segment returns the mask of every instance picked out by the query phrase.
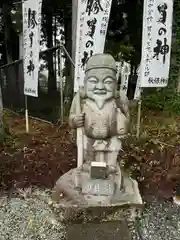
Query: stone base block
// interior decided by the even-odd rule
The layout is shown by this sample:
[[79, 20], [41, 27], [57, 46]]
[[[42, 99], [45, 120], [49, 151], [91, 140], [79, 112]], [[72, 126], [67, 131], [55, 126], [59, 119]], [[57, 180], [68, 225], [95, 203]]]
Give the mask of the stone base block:
[[118, 188], [118, 184], [116, 184], [110, 180], [96, 179], [90, 179], [88, 173], [80, 173], [78, 169], [72, 169], [61, 177], [57, 182], [54, 189], [53, 188], [53, 193], [52, 197], [54, 201], [60, 202], [64, 202], [68, 205], [76, 205], [80, 207], [100, 206], [110, 207], [114, 206], [133, 205], [142, 205], [142, 199], [139, 191], [137, 182], [128, 176], [123, 173], [123, 187], [121, 190]]
[[83, 208], [76, 205], [71, 205], [64, 201], [60, 201], [57, 203], [52, 203], [51, 207], [58, 221], [66, 226], [66, 239], [69, 240], [79, 239], [84, 240], [89, 240], [93, 239], [102, 240], [133, 240], [137, 239], [138, 234], [136, 228], [136, 219], [140, 214], [142, 210], [142, 206], [138, 205], [110, 206], [104, 206], [98, 207], [94, 206]]
[[124, 221], [107, 221], [109, 222], [95, 223], [94, 223], [72, 224], [67, 227], [67, 240], [72, 240], [76, 239], [85, 240], [91, 240], [95, 239], [100, 240], [131, 240], [132, 238], [130, 231], [129, 231], [127, 223]]

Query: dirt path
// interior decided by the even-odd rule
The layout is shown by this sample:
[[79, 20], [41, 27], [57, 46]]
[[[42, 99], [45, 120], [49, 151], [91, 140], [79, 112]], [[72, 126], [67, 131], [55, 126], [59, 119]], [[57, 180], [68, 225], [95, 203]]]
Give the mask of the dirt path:
[[72, 135], [67, 126], [63, 126], [57, 130], [56, 125], [51, 125], [37, 121], [30, 120], [30, 133], [28, 136], [25, 132], [25, 122], [23, 117], [19, 116], [10, 116], [9, 120], [10, 128], [14, 138], [13, 143], [7, 147], [1, 148], [0, 155], [0, 176], [1, 188], [6, 189], [28, 187], [26, 186], [35, 185], [48, 188], [52, 187], [61, 174], [76, 166], [76, 162], [75, 158], [76, 154], [76, 147], [72, 140]]
[[[1, 189], [21, 188], [35, 185], [39, 187], [48, 188], [53, 187], [57, 179], [64, 173], [70, 169], [76, 167], [76, 147], [73, 138], [72, 131], [65, 125], [58, 129], [57, 126], [33, 120], [30, 120], [30, 135], [25, 134], [25, 121], [23, 116], [9, 114], [7, 118], [13, 138], [11, 145], [0, 149], [0, 185]], [[146, 191], [154, 194], [155, 192], [167, 198], [171, 198], [176, 185], [180, 180], [179, 171], [180, 173], [180, 147], [172, 145], [178, 142], [178, 137], [179, 125], [172, 123], [170, 124], [166, 118], [167, 125], [163, 122], [162, 116], [158, 121], [156, 114], [153, 119], [152, 113], [150, 117], [146, 116], [143, 119], [144, 125], [142, 125], [151, 138], [143, 139], [138, 142], [131, 139], [124, 142], [124, 151], [119, 155], [119, 160], [124, 162], [125, 167], [130, 169], [133, 175], [138, 181], [140, 185], [141, 192]]]

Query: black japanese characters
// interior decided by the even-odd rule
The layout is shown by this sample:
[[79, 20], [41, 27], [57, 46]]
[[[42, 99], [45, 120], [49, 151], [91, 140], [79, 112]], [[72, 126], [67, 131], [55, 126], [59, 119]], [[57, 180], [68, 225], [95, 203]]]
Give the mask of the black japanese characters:
[[93, 39], [96, 27], [97, 19], [95, 18], [91, 20], [89, 20], [88, 19], [87, 24], [89, 28], [89, 30], [86, 35], [90, 36], [92, 39]]
[[155, 53], [153, 57], [154, 59], [156, 56], [156, 60], [159, 60], [159, 54], [163, 55], [163, 64], [165, 64], [166, 59], [166, 55], [169, 51], [169, 46], [167, 44], [167, 38], [164, 38], [164, 43], [162, 43], [162, 41], [158, 39], [157, 40], [156, 44], [158, 45], [154, 48], [154, 53]]
[[164, 38], [164, 43], [161, 47], [161, 53], [163, 56], [163, 64], [165, 64], [166, 60], [166, 56], [169, 52], [169, 45], [167, 45], [167, 38]]
[[33, 40], [34, 34], [31, 30], [31, 33], [29, 34], [30, 44], [30, 48], [32, 48], [33, 44]]
[[33, 60], [29, 60], [29, 65], [27, 67], [27, 75], [28, 73], [30, 77], [33, 71], [34, 72], [35, 67], [32, 61]]
[[155, 53], [153, 57], [154, 59], [156, 56], [156, 60], [159, 60], [159, 54], [161, 53], [162, 41], [158, 39], [157, 38], [156, 44], [157, 44], [156, 48], [155, 46], [153, 50], [154, 52]]
[[100, 12], [98, 11], [103, 11], [103, 10], [100, 0], [88, 0], [87, 2], [86, 13], [87, 11], [89, 16], [90, 15], [92, 11], [94, 14], [98, 14]]
[[162, 4], [159, 4], [157, 7], [158, 10], [161, 15], [161, 16], [158, 21], [159, 22], [165, 25], [166, 25], [165, 22], [166, 24], [167, 12], [167, 8], [168, 8], [166, 3]]
[[30, 7], [28, 10], [28, 28], [32, 27], [30, 28], [34, 29], [37, 24], [36, 18], [37, 12], [36, 11], [31, 9]]
[[86, 42], [86, 48], [92, 47], [94, 45], [93, 41], [89, 40]]
[[[91, 39], [87, 40], [85, 45], [86, 49], [83, 53], [83, 57], [81, 59], [81, 68], [85, 69], [85, 66], [89, 58], [89, 57], [93, 55], [93, 50], [91, 48], [94, 46], [94, 41], [93, 41], [96, 28], [97, 20], [95, 17], [94, 18], [87, 20], [88, 32], [87, 30], [86, 36], [89, 36], [90, 38]], [[88, 5], [89, 4], [91, 3], [87, 3], [87, 7]], [[93, 5], [93, 0], [92, 3]], [[88, 49], [89, 47], [90, 49]]]
[[158, 34], [161, 35], [164, 33], [165, 35], [167, 31], [165, 27], [164, 29], [163, 27], [159, 29]]
[[84, 69], [82, 70], [85, 70], [85, 66], [89, 58], [93, 55], [93, 51], [91, 49], [90, 54], [86, 51], [84, 51], [83, 55], [84, 55], [82, 59], [81, 60], [82, 65], [80, 66]]
[[[167, 39], [164, 35], [164, 37], [163, 41], [159, 39], [157, 39], [156, 44], [157, 44], [154, 48], [153, 50], [155, 54], [154, 54], [153, 58], [156, 58], [156, 60], [159, 60], [159, 54], [163, 55], [163, 64], [165, 64], [166, 60], [166, 56], [169, 52], [169, 45], [167, 43]], [[167, 8], [168, 8], [166, 3], [162, 3], [164, 4], [159, 4], [157, 7], [157, 9], [161, 16], [157, 22], [166, 26], [167, 14]], [[166, 27], [160, 27], [158, 31], [158, 35], [161, 36], [163, 34], [165, 35], [167, 31]]]

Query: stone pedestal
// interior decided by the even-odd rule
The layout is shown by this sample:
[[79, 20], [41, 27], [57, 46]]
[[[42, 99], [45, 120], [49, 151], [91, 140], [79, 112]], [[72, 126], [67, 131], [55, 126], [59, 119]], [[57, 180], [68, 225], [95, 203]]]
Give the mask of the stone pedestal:
[[116, 179], [92, 179], [88, 173], [82, 172], [78, 169], [72, 169], [61, 177], [57, 182], [53, 191], [53, 195], [52, 197], [54, 201], [61, 202], [63, 201], [68, 202], [73, 205], [77, 205], [80, 207], [89, 207], [93, 206], [97, 207], [98, 206], [102, 207], [103, 206], [122, 206], [128, 204], [133, 204], [142, 205], [142, 200], [139, 191], [137, 182], [128, 176], [126, 174], [122, 173], [122, 187], [120, 190], [118, 181], [121, 181], [118, 174]]
[[[72, 169], [58, 180], [54, 189], [52, 197], [54, 201], [53, 207], [53, 211], [59, 219], [59, 221], [66, 223], [66, 234], [68, 240], [80, 239], [83, 240], [93, 239], [100, 240], [112, 239], [116, 240], [125, 240], [138, 239], [135, 237], [136, 232], [134, 228], [136, 219], [143, 206], [142, 200], [138, 188], [137, 182], [124, 174], [123, 175], [123, 188], [121, 189], [114, 187], [113, 181], [105, 179], [93, 179], [86, 177], [90, 175], [81, 172], [77, 169]], [[77, 184], [80, 179], [78, 179], [80, 173], [81, 175], [81, 185]], [[74, 181], [75, 178], [78, 181]], [[80, 188], [76, 186], [81, 186]]]
[[66, 239], [69, 240], [79, 239], [84, 240], [90, 240], [94, 239], [99, 240], [129, 240], [138, 239], [137, 237], [138, 235], [136, 231], [135, 226], [136, 217], [138, 217], [142, 209], [142, 205], [135, 204], [133, 205], [125, 205], [118, 207], [111, 206], [101, 207], [80, 207], [76, 205], [72, 205], [68, 202], [62, 200], [61, 202], [56, 203], [52, 204], [52, 209], [56, 216], [56, 218], [66, 226]]

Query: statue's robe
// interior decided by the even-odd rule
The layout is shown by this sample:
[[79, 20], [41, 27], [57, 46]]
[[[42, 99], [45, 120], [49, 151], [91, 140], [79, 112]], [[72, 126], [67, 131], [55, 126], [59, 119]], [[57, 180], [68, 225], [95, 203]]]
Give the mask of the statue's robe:
[[75, 128], [75, 125], [73, 121], [74, 117], [78, 114], [77, 109], [77, 104], [80, 104], [81, 111], [81, 113], [85, 113], [84, 132], [84, 161], [89, 161], [94, 158], [95, 146], [99, 143], [103, 142], [105, 146], [104, 151], [108, 152], [109, 156], [107, 160], [108, 165], [115, 165], [117, 160], [117, 156], [121, 147], [121, 141], [120, 137], [125, 134], [126, 134], [129, 117], [128, 107], [124, 103], [124, 107], [119, 98], [114, 98], [105, 102], [102, 108], [98, 108], [96, 102], [87, 98], [80, 98], [80, 103], [76, 94], [72, 103], [69, 118], [69, 123], [72, 128]]

